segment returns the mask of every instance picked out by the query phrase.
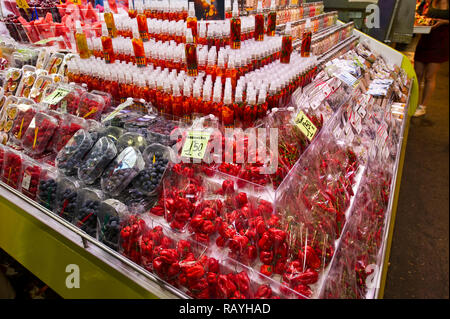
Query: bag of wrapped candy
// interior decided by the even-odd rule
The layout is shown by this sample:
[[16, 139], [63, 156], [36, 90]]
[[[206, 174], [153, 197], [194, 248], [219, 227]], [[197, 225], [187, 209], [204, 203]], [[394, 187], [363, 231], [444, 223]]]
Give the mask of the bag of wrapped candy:
[[141, 152], [137, 149], [131, 146], [124, 149], [108, 167], [103, 174], [101, 181], [101, 187], [104, 192], [113, 196], [118, 196], [130, 183], [137, 174], [144, 168], [145, 164]]
[[97, 217], [100, 210], [100, 206], [101, 202], [104, 198], [103, 194], [100, 190], [92, 188], [83, 188], [78, 190], [77, 195], [77, 212], [75, 218], [73, 222], [77, 227], [84, 231], [93, 238], [97, 238]]
[[20, 185], [22, 174], [22, 167], [24, 155], [17, 151], [10, 148], [6, 148], [4, 154], [3, 166], [2, 177], [2, 181], [12, 187], [18, 189]]
[[89, 152], [82, 161], [78, 170], [78, 178], [88, 185], [93, 184], [102, 174], [104, 170], [108, 165], [116, 156], [118, 152], [114, 143], [112, 139], [106, 136], [103, 136], [97, 141]]
[[103, 243], [116, 251], [120, 250], [119, 249], [119, 244], [121, 227], [124, 219], [129, 213], [127, 206], [121, 202], [115, 199], [108, 199], [101, 202], [99, 211], [98, 216], [98, 239]]
[[58, 122], [55, 118], [46, 114], [42, 112], [37, 113], [27, 129], [23, 138], [22, 143], [23, 148], [27, 150], [30, 153], [34, 155], [40, 154], [45, 151], [48, 144], [52, 138], [54, 133], [57, 128]]
[[61, 217], [70, 222], [74, 222], [77, 212], [77, 190], [82, 187], [82, 183], [74, 178], [69, 177], [59, 176], [56, 181], [57, 185], [56, 192], [56, 203], [53, 212], [57, 215]]
[[56, 157], [56, 166], [60, 171], [66, 175], [71, 176], [76, 174], [81, 161], [86, 154], [92, 148], [93, 142], [90, 134], [86, 129], [81, 129], [75, 134], [59, 152]]
[[53, 211], [55, 206], [57, 185], [57, 179], [58, 173], [56, 169], [52, 166], [43, 164], [42, 169], [42, 173], [40, 178], [37, 196], [37, 202], [41, 205], [50, 210]]
[[22, 165], [23, 170], [21, 186], [21, 192], [28, 197], [35, 200], [37, 195], [39, 184], [41, 173], [42, 173], [41, 164], [34, 160], [30, 158], [25, 158], [23, 162], [23, 167]]

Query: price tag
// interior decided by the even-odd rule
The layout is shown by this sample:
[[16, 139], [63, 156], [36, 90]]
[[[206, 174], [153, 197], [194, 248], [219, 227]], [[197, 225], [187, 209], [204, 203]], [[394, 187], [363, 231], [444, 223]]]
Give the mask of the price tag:
[[313, 123], [311, 121], [303, 112], [304, 111], [300, 111], [297, 116], [295, 120], [295, 123], [306, 137], [311, 141], [317, 131], [317, 129]]
[[210, 133], [202, 131], [189, 131], [185, 142], [183, 146], [181, 155], [184, 157], [199, 159], [203, 159], [205, 154], [206, 150], [210, 137]]
[[81, 0], [69, 0], [70, 2], [76, 5], [81, 5], [81, 3], [82, 5]]
[[357, 79], [352, 75], [348, 72], [347, 71], [344, 71], [337, 73], [334, 75], [345, 83], [350, 86], [352, 86], [356, 83]]
[[29, 7], [29, 6], [26, 0], [16, 0], [17, 6], [20, 8], [24, 9], [28, 9]]
[[61, 111], [63, 113], [67, 113], [67, 100], [63, 100], [60, 105]]
[[45, 39], [35, 42], [34, 44], [37, 45], [44, 45], [50, 42], [54, 41], [59, 40], [59, 37], [53, 37]]
[[70, 90], [60, 87], [59, 87], [55, 90], [43, 100], [43, 102], [48, 104], [53, 105], [59, 103], [70, 91]]
[[22, 180], [22, 188], [28, 190], [29, 190], [31, 178], [31, 175], [27, 173], [25, 173]]

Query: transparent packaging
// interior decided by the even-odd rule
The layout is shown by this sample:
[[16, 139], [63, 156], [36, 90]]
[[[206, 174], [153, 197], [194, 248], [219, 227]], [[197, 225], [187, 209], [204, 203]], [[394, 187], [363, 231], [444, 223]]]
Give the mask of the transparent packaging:
[[24, 159], [24, 155], [10, 148], [6, 148], [4, 154], [3, 166], [2, 177], [2, 181], [15, 189], [19, 189], [22, 175], [22, 166]]
[[80, 103], [79, 103], [77, 111], [77, 115], [85, 119], [91, 119], [100, 120], [106, 105], [104, 98], [96, 94], [85, 92], [81, 97]]
[[14, 123], [11, 129], [10, 133], [10, 137], [12, 141], [16, 144], [20, 145], [20, 143], [23, 139], [28, 128], [35, 116], [37, 111], [36, 108], [30, 105], [22, 104], [16, 105], [14, 104], [9, 106], [7, 112], [10, 118], [14, 118]]
[[129, 184], [138, 173], [144, 168], [145, 164], [141, 152], [137, 149], [133, 147], [127, 147], [117, 156], [104, 172], [101, 178], [101, 187], [104, 192], [113, 196], [118, 196]]
[[40, 179], [37, 196], [37, 202], [41, 205], [49, 210], [53, 211], [55, 207], [57, 190], [57, 180], [58, 174], [57, 170], [53, 167], [49, 165], [44, 165], [42, 169], [42, 173]]
[[68, 176], [74, 175], [76, 174], [81, 161], [86, 154], [92, 147], [94, 143], [93, 142], [90, 133], [86, 130], [82, 129], [75, 133], [74, 135], [67, 143], [59, 152], [56, 157], [55, 163], [58, 170]]
[[171, 149], [166, 146], [159, 144], [152, 144], [145, 149], [143, 153], [143, 157], [145, 162], [145, 168], [139, 172], [139, 174], [134, 178], [133, 183], [133, 188], [135, 188], [141, 192], [149, 196], [155, 195], [160, 185], [163, 176], [165, 172], [169, 162], [170, 158], [170, 153]]
[[56, 182], [57, 183], [56, 194], [56, 201], [55, 206], [53, 211], [55, 214], [72, 223], [75, 219], [77, 212], [77, 192], [82, 186], [81, 182], [71, 177], [67, 177], [59, 175]]
[[118, 154], [117, 149], [113, 141], [107, 136], [103, 136], [97, 141], [89, 152], [82, 161], [78, 170], [78, 178], [88, 185], [95, 183], [102, 174], [105, 169], [109, 164], [116, 156]]
[[98, 215], [100, 211], [100, 206], [101, 202], [104, 198], [103, 194], [100, 190], [92, 188], [82, 188], [77, 191], [77, 212], [73, 222], [77, 227], [84, 231], [93, 238], [97, 238], [97, 225]]
[[113, 106], [113, 99], [110, 93], [105, 92], [97, 90], [94, 90], [89, 93], [94, 94], [95, 94], [103, 98], [103, 99], [105, 103], [103, 111], [103, 113], [107, 113], [113, 110], [112, 108]]
[[117, 145], [117, 149], [119, 153], [123, 151], [126, 148], [130, 146], [137, 148], [139, 151], [143, 152], [146, 147], [147, 147], [147, 143], [143, 135], [136, 133], [132, 132], [128, 132], [122, 135], [121, 135], [116, 144]]
[[25, 66], [23, 69], [23, 75], [20, 82], [16, 92], [16, 96], [20, 97], [24, 97], [28, 98], [30, 94], [32, 88], [36, 80], [37, 75], [36, 74], [35, 70], [31, 70], [25, 71]]
[[5, 96], [14, 95], [15, 95], [16, 92], [20, 82], [20, 80], [23, 74], [21, 69], [15, 68], [11, 68], [6, 71], [6, 74], [4, 92]]
[[126, 205], [119, 201], [115, 199], [108, 199], [101, 202], [99, 211], [98, 216], [98, 240], [116, 251], [119, 251], [119, 246], [121, 226], [127, 218], [128, 215], [130, 214]]
[[35, 155], [40, 154], [44, 152], [48, 144], [51, 140], [56, 129], [57, 129], [58, 121], [54, 118], [42, 112], [38, 112], [28, 127], [24, 135], [22, 142], [22, 146], [30, 153]]
[[60, 123], [57, 130], [55, 134], [56, 139], [52, 146], [54, 152], [58, 153], [67, 143], [78, 130], [87, 128], [87, 124], [85, 120], [71, 114], [62, 114]]
[[40, 177], [42, 173], [41, 164], [34, 160], [30, 158], [25, 158], [23, 162], [22, 168], [21, 189], [20, 189], [22, 193], [31, 199], [35, 200], [37, 196], [40, 181]]

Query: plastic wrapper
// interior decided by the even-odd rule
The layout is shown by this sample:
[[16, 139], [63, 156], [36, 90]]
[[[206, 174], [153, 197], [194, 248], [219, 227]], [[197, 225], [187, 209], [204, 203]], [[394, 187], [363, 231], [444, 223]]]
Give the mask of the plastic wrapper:
[[82, 188], [77, 191], [77, 212], [73, 222], [76, 226], [85, 232], [92, 237], [97, 238], [97, 225], [98, 217], [100, 210], [101, 201], [103, 200], [103, 193], [99, 190], [92, 188]]
[[83, 129], [78, 131], [67, 143], [59, 152], [55, 160], [56, 166], [60, 171], [66, 175], [70, 176], [76, 174], [81, 161], [83, 158], [92, 147], [93, 143], [92, 139], [88, 131]]
[[33, 85], [33, 86], [30, 91], [29, 97], [37, 103], [41, 102], [45, 92], [50, 85], [51, 85], [53, 81], [52, 78], [46, 75], [39, 75]]
[[112, 111], [113, 104], [113, 100], [112, 95], [106, 92], [95, 90], [94, 90], [89, 93], [94, 94], [95, 94], [103, 98], [104, 102], [104, 107], [103, 112], [106, 113]]
[[61, 121], [55, 134], [54, 140], [56, 139], [52, 146], [53, 151], [57, 153], [61, 150], [78, 130], [87, 128], [87, 124], [85, 120], [70, 114], [63, 114], [61, 117]]
[[49, 210], [53, 211], [55, 207], [57, 190], [57, 178], [58, 174], [57, 170], [53, 167], [45, 164], [42, 168], [42, 175], [41, 173], [39, 184], [37, 196], [37, 202], [41, 205]]
[[24, 155], [10, 148], [6, 148], [4, 154], [3, 166], [2, 177], [2, 181], [15, 189], [19, 189], [22, 176], [22, 167], [24, 159]]
[[4, 171], [3, 170], [3, 165], [5, 153], [5, 149], [6, 151], [7, 149], [8, 148], [1, 143], [0, 144], [0, 172]]
[[86, 92], [82, 96], [77, 110], [77, 115], [85, 119], [92, 119], [99, 120], [101, 119], [101, 115], [104, 110], [105, 106], [106, 106], [104, 98], [98, 95]]
[[174, 144], [176, 141], [171, 141], [170, 136], [171, 132], [175, 129], [180, 126], [178, 122], [173, 121], [165, 119], [166, 118], [162, 118], [156, 123], [152, 123], [148, 128], [148, 132], [147, 137], [149, 144], [157, 143], [170, 146]]
[[152, 144], [145, 149], [143, 153], [143, 157], [145, 162], [145, 168], [139, 172], [139, 174], [134, 178], [132, 187], [139, 191], [148, 196], [155, 195], [158, 188], [161, 182], [163, 176], [166, 170], [170, 157], [170, 149], [164, 145], [158, 144]]
[[126, 220], [128, 215], [130, 214], [126, 205], [119, 201], [115, 199], [108, 199], [101, 202], [100, 207], [98, 214], [98, 239], [103, 243], [116, 251], [119, 251], [120, 234], [121, 228], [122, 223]]
[[33, 67], [28, 68], [28, 70], [25, 69], [26, 65], [23, 69], [23, 75], [20, 82], [16, 92], [16, 96], [20, 97], [24, 97], [28, 98], [30, 94], [32, 88], [36, 80], [37, 76], [36, 71], [35, 73], [35, 68]]
[[51, 140], [55, 131], [57, 128], [58, 121], [54, 118], [44, 113], [40, 112], [35, 115], [33, 120], [28, 127], [24, 135], [22, 142], [22, 146], [30, 153], [35, 155], [40, 154], [45, 151], [47, 145]]
[[44, 70], [45, 70], [49, 73], [47, 74], [53, 74], [58, 73], [59, 69], [61, 66], [63, 62], [64, 58], [64, 54], [60, 53], [54, 53], [50, 58], [45, 65]]
[[4, 88], [4, 92], [5, 96], [14, 95], [15, 95], [16, 92], [18, 87], [23, 73], [21, 69], [15, 68], [11, 68], [7, 70]]
[[82, 183], [75, 179], [70, 177], [58, 176], [57, 180], [56, 199], [55, 206], [53, 212], [57, 215], [72, 223], [75, 219], [77, 215], [77, 191], [82, 187]]
[[81, 86], [72, 83], [68, 85], [55, 84], [48, 87], [45, 94], [46, 97], [50, 95], [56, 89], [61, 86], [63, 88], [70, 92], [62, 98], [59, 102], [49, 105], [49, 108], [72, 114], [77, 114], [78, 107], [80, 103], [82, 94], [86, 93], [86, 89]]
[[140, 151], [133, 147], [126, 147], [106, 169], [101, 179], [101, 187], [104, 192], [113, 196], [119, 195], [129, 184], [138, 173], [144, 168], [145, 164]]
[[121, 152], [126, 148], [131, 146], [136, 148], [137, 149], [142, 153], [147, 146], [147, 143], [143, 135], [139, 134], [140, 133], [127, 132], [119, 137], [116, 144], [117, 146], [118, 152]]
[[111, 119], [106, 121], [102, 121], [105, 125], [106, 126], [113, 126], [121, 128], [124, 128], [125, 123], [129, 122], [133, 123], [135, 118], [136, 119], [142, 117], [142, 115], [137, 112], [132, 111], [127, 109], [123, 109], [125, 110], [122, 110], [118, 113]]
[[105, 169], [118, 153], [115, 145], [113, 141], [107, 136], [103, 136], [97, 141], [89, 152], [82, 161], [78, 170], [78, 178], [88, 185], [95, 183], [102, 174]]
[[23, 139], [29, 126], [37, 112], [36, 108], [30, 105], [23, 104], [15, 105], [13, 104], [8, 107], [7, 113], [9, 118], [14, 118], [14, 123], [10, 132], [11, 140], [16, 143], [20, 145], [20, 143]]
[[39, 185], [40, 181], [40, 177], [42, 173], [41, 164], [34, 160], [30, 158], [26, 158], [23, 162], [22, 169], [21, 188], [21, 192], [28, 197], [34, 200], [36, 199]]
[[148, 127], [149, 127], [153, 124], [158, 122], [158, 118], [154, 116], [148, 115], [144, 116], [141, 116], [124, 118], [123, 128], [129, 132], [133, 132], [138, 133], [146, 137], [148, 136]]

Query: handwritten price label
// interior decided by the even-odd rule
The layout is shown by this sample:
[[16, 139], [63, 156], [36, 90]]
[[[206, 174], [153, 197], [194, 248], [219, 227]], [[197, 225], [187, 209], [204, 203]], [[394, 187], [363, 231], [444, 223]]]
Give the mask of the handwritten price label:
[[28, 9], [29, 7], [29, 6], [26, 0], [16, 0], [17, 6], [20, 8], [24, 9]]
[[58, 104], [56, 103], [60, 102], [70, 91], [64, 88], [60, 87], [59, 87], [55, 90], [42, 101], [50, 105]]
[[181, 155], [184, 157], [199, 159], [203, 159], [205, 155], [206, 150], [210, 137], [210, 133], [201, 131], [189, 131], [185, 142], [183, 146]]
[[297, 116], [295, 120], [295, 123], [306, 137], [311, 141], [312, 139], [315, 135], [317, 131], [317, 128], [312, 122], [303, 112], [304, 111], [300, 111]]

